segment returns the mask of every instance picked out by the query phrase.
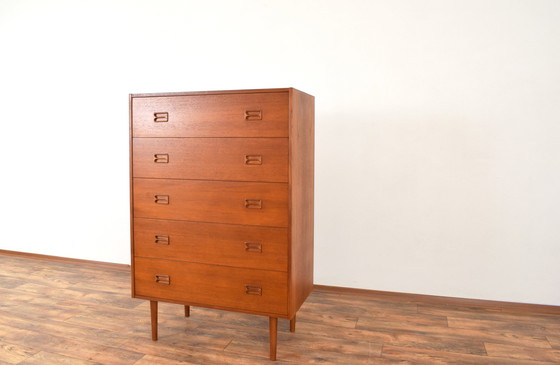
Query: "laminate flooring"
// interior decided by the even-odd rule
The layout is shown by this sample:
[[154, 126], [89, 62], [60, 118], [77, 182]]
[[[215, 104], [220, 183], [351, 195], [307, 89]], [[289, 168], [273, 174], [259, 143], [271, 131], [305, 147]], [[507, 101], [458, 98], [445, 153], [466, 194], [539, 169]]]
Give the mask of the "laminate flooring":
[[[29, 365], [72, 364], [150, 365], [195, 364], [273, 364], [268, 359], [268, 319], [264, 317], [193, 307], [189, 318], [184, 317], [183, 306], [160, 302], [159, 317], [159, 341], [151, 342], [149, 302], [130, 298], [130, 272], [126, 269], [101, 267], [0, 255], [0, 365], [13, 364]], [[314, 291], [298, 313], [296, 333], [290, 333], [288, 320], [279, 320], [277, 364], [467, 364], [530, 365], [560, 364], [560, 315], [531, 313], [502, 309], [440, 304], [419, 301], [395, 300], [379, 297]]]

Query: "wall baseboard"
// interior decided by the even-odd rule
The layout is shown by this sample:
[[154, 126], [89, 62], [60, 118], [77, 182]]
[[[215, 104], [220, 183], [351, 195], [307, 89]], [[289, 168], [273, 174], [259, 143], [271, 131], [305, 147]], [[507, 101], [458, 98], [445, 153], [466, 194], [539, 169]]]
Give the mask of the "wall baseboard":
[[[314, 291], [326, 293], [351, 295], [360, 296], [381, 300], [388, 300], [406, 302], [413, 302], [427, 304], [433, 304], [455, 306], [463, 306], [485, 308], [492, 310], [544, 314], [560, 315], [560, 306], [509, 302], [478, 299], [459, 298], [451, 297], [417, 294], [403, 293], [343, 287], [320, 285], [315, 284]], [[0, 255], [64, 263], [94, 267], [107, 270], [124, 271], [130, 271], [130, 265], [87, 260], [46, 255], [4, 250], [0, 250]]]
[[0, 255], [9, 256], [19, 257], [23, 258], [55, 262], [73, 264], [84, 266], [94, 267], [118, 271], [130, 271], [130, 265], [113, 263], [80, 259], [62, 257], [39, 254], [29, 253], [14, 251], [4, 250], [0, 249]]
[[560, 315], [560, 306], [536, 304], [511, 302], [476, 299], [461, 298], [440, 296], [417, 294], [403, 293], [341, 287], [320, 285], [314, 285], [314, 291], [321, 292], [339, 294], [347, 294], [366, 297], [375, 299], [408, 302], [414, 302], [426, 304], [433, 304], [453, 306], [463, 306], [485, 308], [490, 310], [531, 313]]

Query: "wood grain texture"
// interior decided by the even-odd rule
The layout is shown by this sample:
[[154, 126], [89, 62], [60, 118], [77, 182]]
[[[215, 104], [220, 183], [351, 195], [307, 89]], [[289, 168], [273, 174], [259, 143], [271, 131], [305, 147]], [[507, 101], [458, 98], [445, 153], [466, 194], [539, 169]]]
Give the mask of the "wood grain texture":
[[537, 365], [554, 364], [554, 363], [532, 360], [506, 359], [494, 357], [477, 355], [456, 353], [408, 347], [399, 347], [386, 344], [383, 348], [383, 358], [399, 361], [403, 361], [414, 364], [424, 364], [429, 365], [433, 364], [442, 365], [504, 365]]
[[[281, 228], [202, 223], [194, 222], [135, 218], [134, 223], [134, 254], [139, 257], [160, 258], [200, 263], [280, 271], [287, 272], [287, 255], [288, 245], [287, 228]], [[156, 236], [163, 234], [167, 236], [166, 240], [167, 244], [156, 244]]]
[[[285, 316], [287, 312], [286, 294], [287, 286], [287, 273], [265, 270], [257, 270], [173, 261], [149, 259], [137, 257], [135, 261], [135, 297], [157, 298], [166, 301], [190, 303], [192, 305], [205, 305], [225, 309], [234, 309], [265, 314], [273, 313]], [[169, 275], [169, 284], [158, 283], [155, 279], [156, 275]], [[260, 290], [250, 290], [254, 287]]]
[[524, 347], [505, 344], [499, 344], [487, 342], [485, 344], [486, 350], [489, 356], [503, 358], [525, 360], [535, 360], [554, 363], [560, 363], [560, 350]]
[[[267, 89], [253, 89], [231, 90], [209, 90], [191, 91], [169, 92], [163, 93], [167, 96], [173, 97], [180, 96], [186, 96], [209, 95], [217, 95], [240, 94], [238, 93], [247, 94], [277, 93], [289, 92], [290, 88], [269, 88]], [[155, 93], [138, 93], [130, 94], [131, 97], [157, 97], [162, 96], [162, 93], [157, 92]]]
[[[134, 137], [288, 137], [288, 92], [264, 92], [262, 93], [253, 93], [185, 95], [141, 97], [132, 97], [132, 113], [134, 117], [132, 132]], [[246, 119], [246, 111], [261, 111], [263, 119], [257, 120]], [[154, 113], [168, 112], [168, 122], [154, 122]]]
[[[217, 180], [274, 182], [288, 182], [288, 138], [137, 138], [133, 138], [133, 177]], [[156, 155], [167, 155], [161, 159], [156, 162]]]
[[314, 233], [314, 97], [293, 88], [290, 92], [290, 113], [291, 117], [289, 129], [290, 137], [290, 231], [290, 298], [289, 303], [290, 315], [294, 315], [313, 289], [313, 255], [314, 249], [313, 245]]
[[2, 341], [0, 344], [0, 364], [4, 363], [15, 364], [20, 363], [26, 359], [35, 355], [38, 351], [28, 347], [16, 345]]
[[152, 300], [150, 300], [150, 311], [151, 333], [151, 337], [154, 342], [158, 339], [158, 301]]
[[554, 335], [547, 335], [546, 337], [549, 343], [552, 347], [552, 348], [560, 350], [560, 335], [556, 334]]
[[270, 360], [274, 361], [276, 360], [277, 348], [277, 336], [278, 318], [273, 317], [269, 317], [269, 356]]
[[[192, 221], [280, 227], [288, 227], [288, 185], [281, 183], [267, 183], [245, 182], [213, 181], [154, 179], [148, 179], [134, 178], [134, 217], [145, 218], [172, 219]], [[261, 200], [262, 204], [260, 209], [246, 207], [244, 203], [248, 200]], [[169, 197], [169, 204], [156, 204], [155, 195], [165, 195]]]
[[[313, 221], [314, 97], [291, 88], [244, 91], [137, 95], [130, 95], [131, 128], [130, 153], [133, 276], [132, 293], [137, 298], [271, 315], [282, 318], [292, 318], [313, 288]], [[140, 218], [170, 222], [163, 224], [175, 229], [172, 235], [165, 231], [142, 230]], [[270, 335], [270, 358], [275, 360], [275, 336]], [[246, 238], [250, 227], [261, 227], [248, 235], [257, 239]], [[245, 226], [237, 230], [232, 225]], [[271, 319], [271, 329], [276, 323]]]
[[[32, 258], [0, 255], [0, 282], [11, 282], [6, 288], [0, 287], [0, 364], [185, 364], [268, 364], [269, 317], [195, 307], [191, 307], [191, 316], [185, 319], [183, 306], [159, 302], [160, 337], [155, 343], [150, 338], [150, 302], [130, 298], [129, 273], [120, 268], [85, 266], [76, 261], [57, 262]], [[560, 364], [558, 353], [560, 345], [560, 315], [506, 309], [492, 310], [471, 305], [459, 305], [451, 299], [447, 304], [417, 298], [410, 300], [380, 296], [314, 291], [298, 312], [297, 332], [291, 334], [289, 320], [278, 320], [278, 364], [454, 364], [543, 365]], [[448, 327], [446, 318], [473, 320], [474, 326]]]

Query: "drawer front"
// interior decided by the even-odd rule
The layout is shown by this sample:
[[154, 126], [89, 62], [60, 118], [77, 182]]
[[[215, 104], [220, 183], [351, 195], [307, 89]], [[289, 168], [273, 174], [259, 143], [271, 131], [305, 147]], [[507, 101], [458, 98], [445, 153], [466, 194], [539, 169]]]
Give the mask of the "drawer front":
[[135, 296], [148, 297], [174, 301], [180, 301], [194, 305], [217, 307], [265, 313], [287, 314], [287, 274], [282, 272], [236, 268], [191, 263], [175, 261], [159, 260], [136, 257], [134, 261]]
[[287, 138], [133, 138], [133, 177], [221, 180], [288, 182], [288, 142]]
[[280, 271], [287, 271], [288, 239], [287, 228], [279, 228], [216, 224], [136, 218], [134, 222], [134, 256], [141, 257], [167, 259], [200, 263]]
[[183, 180], [155, 179], [133, 178], [133, 212], [135, 218], [148, 218], [171, 219], [204, 222], [209, 222], [278, 227], [287, 227], [288, 221], [288, 185], [283, 183], [241, 182], [217, 181]]
[[289, 109], [287, 92], [271, 93], [226, 94], [208, 95], [169, 96], [136, 97], [132, 98], [132, 127], [133, 137], [288, 137], [288, 127]]

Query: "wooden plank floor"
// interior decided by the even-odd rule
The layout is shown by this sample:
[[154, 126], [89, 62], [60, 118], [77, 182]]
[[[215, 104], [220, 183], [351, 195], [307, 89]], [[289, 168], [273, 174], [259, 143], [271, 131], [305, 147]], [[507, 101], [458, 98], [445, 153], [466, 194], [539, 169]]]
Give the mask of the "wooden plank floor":
[[[0, 364], [44, 365], [55, 364], [167, 365], [174, 364], [268, 364], [268, 319], [263, 317], [192, 307], [190, 318], [184, 318], [182, 306], [160, 303], [159, 342], [150, 341], [149, 302], [130, 298], [129, 271], [116, 269], [92, 267], [71, 263], [61, 263], [0, 255]], [[531, 365], [560, 364], [560, 315], [528, 313], [414, 301], [393, 300], [338, 293], [314, 292], [299, 312], [296, 333], [289, 333], [287, 320], [279, 320], [278, 364], [476, 364]]]

